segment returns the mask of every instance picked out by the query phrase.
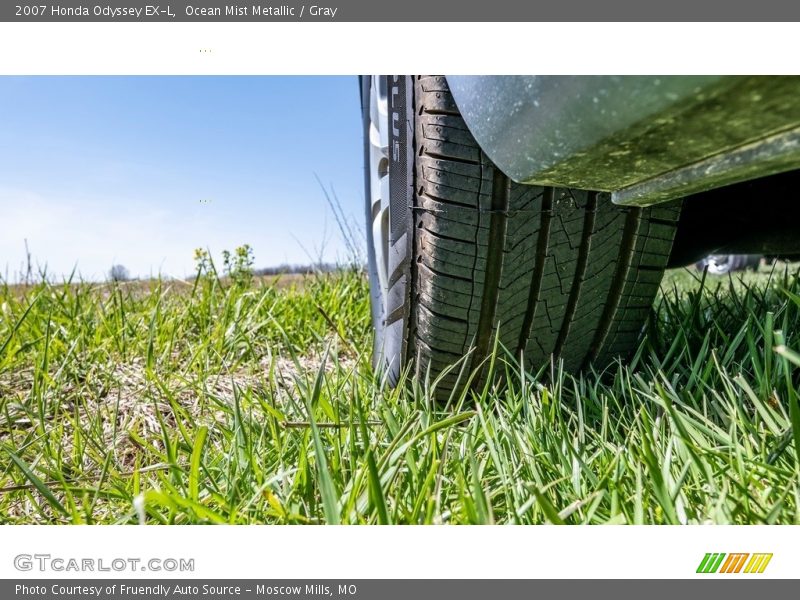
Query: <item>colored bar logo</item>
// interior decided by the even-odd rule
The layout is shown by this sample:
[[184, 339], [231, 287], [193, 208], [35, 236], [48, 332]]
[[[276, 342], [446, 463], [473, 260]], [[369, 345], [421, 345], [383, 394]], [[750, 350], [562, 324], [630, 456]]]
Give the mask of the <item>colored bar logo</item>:
[[728, 574], [749, 573], [763, 573], [774, 555], [771, 553], [756, 553], [752, 554], [746, 553], [706, 553], [696, 570], [697, 573], [724, 573]]

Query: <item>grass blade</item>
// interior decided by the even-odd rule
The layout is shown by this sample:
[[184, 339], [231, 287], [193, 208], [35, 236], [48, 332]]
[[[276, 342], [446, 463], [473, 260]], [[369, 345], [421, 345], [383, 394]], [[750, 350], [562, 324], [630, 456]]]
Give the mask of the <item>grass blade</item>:
[[32, 470], [28, 464], [10, 449], [6, 448], [6, 451], [12, 460], [41, 495], [45, 498], [52, 508], [66, 516], [70, 516], [70, 512], [65, 508], [48, 487]]

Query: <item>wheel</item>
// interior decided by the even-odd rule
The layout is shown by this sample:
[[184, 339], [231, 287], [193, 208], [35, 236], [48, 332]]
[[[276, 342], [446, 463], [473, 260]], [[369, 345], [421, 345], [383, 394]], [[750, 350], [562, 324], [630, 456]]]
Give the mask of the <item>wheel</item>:
[[439, 377], [438, 395], [462, 389], [465, 378], [449, 367], [466, 356], [466, 366], [479, 372], [496, 341], [531, 369], [541, 366], [553, 357], [563, 359], [565, 368], [573, 372], [590, 363], [603, 364], [630, 351], [638, 340], [656, 293], [670, 252], [680, 208], [674, 205], [645, 209], [616, 207], [605, 193], [515, 184], [496, 169], [474, 140], [461, 117], [443, 76], [377, 76], [361, 78], [365, 137], [367, 236], [369, 243], [369, 270], [375, 331], [374, 362], [395, 383], [404, 364], [412, 363], [414, 377]]
[[699, 261], [695, 264], [696, 268], [701, 271], [708, 269], [708, 273], [714, 275], [724, 275], [730, 273], [750, 269], [756, 272], [760, 266], [762, 256], [758, 255], [720, 254], [722, 255], [711, 255]]

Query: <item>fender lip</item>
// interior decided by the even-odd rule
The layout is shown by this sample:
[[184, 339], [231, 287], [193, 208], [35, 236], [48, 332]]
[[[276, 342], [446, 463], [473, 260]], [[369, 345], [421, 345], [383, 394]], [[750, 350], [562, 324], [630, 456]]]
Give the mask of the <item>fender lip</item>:
[[685, 195], [800, 167], [800, 153], [795, 142], [800, 125], [800, 77], [796, 76], [447, 76], [451, 91], [469, 129], [485, 153], [510, 178], [519, 183], [560, 186], [611, 192], [615, 204], [644, 206], [665, 202]]

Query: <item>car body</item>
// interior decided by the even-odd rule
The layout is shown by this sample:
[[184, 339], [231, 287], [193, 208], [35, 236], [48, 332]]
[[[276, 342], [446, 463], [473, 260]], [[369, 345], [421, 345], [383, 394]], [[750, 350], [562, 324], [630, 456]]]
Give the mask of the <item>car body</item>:
[[736, 76], [452, 76], [447, 79], [458, 107], [473, 136], [499, 169], [516, 182], [608, 191], [613, 202], [622, 205], [648, 206], [738, 182], [786, 171], [800, 166], [800, 77]]

